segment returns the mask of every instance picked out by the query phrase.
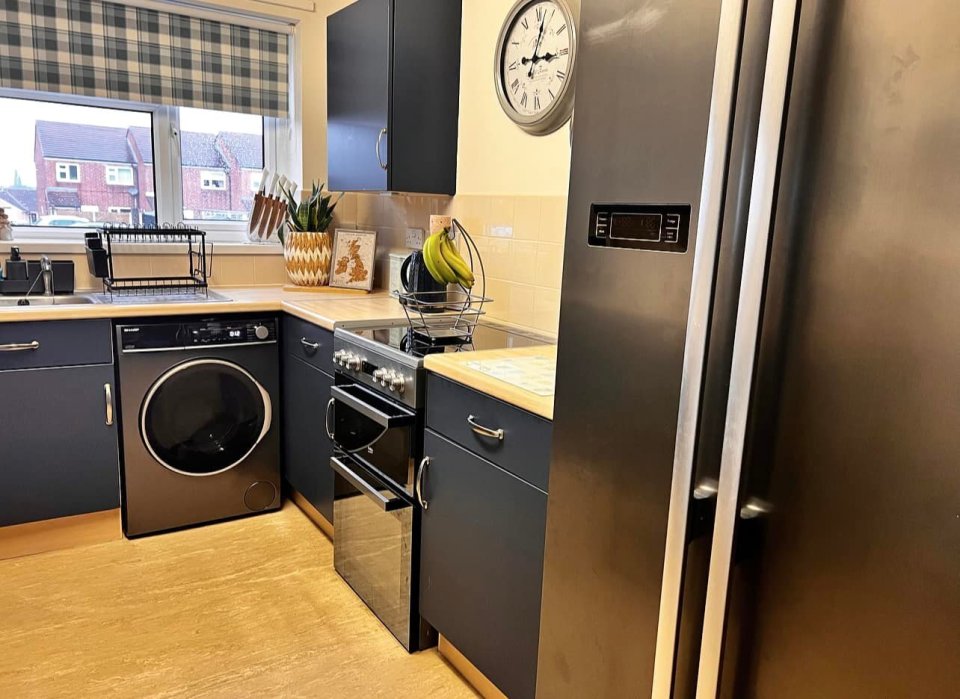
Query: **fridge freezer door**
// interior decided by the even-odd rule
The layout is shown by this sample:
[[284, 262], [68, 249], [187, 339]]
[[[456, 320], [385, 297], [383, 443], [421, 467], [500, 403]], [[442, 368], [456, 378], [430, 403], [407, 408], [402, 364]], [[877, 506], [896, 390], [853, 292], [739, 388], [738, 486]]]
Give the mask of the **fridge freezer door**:
[[[960, 139], [960, 97], [944, 87], [960, 81], [960, 45], [954, 41], [960, 6], [947, 0], [929, 0], [912, 6], [908, 14], [893, 0], [862, 3], [804, 0], [799, 16], [793, 73], [756, 352], [737, 497], [724, 503], [726, 520], [735, 522], [729, 546], [728, 593], [713, 599], [723, 605], [722, 653], [716, 697], [954, 697], [960, 684], [960, 533], [957, 511], [960, 405], [957, 401], [960, 287], [956, 222], [960, 217]], [[759, 502], [769, 514], [745, 520]]]

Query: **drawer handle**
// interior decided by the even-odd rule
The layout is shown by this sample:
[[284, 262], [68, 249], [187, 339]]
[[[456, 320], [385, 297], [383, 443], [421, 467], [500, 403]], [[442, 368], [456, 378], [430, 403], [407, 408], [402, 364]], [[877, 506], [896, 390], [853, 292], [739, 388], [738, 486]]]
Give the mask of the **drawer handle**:
[[494, 430], [479, 424], [476, 420], [475, 416], [471, 415], [467, 417], [467, 421], [473, 431], [478, 435], [504, 441], [504, 431], [502, 428]]
[[105, 424], [108, 426], [113, 426], [114, 422], [114, 406], [112, 394], [112, 386], [108, 383], [104, 385], [105, 407]]
[[316, 352], [320, 347], [320, 343], [315, 343], [308, 341], [305, 337], [301, 337], [301, 342], [302, 346], [307, 350], [311, 352]]
[[414, 489], [417, 500], [423, 510], [427, 511], [429, 502], [423, 497], [423, 479], [426, 471], [431, 462], [431, 457], [424, 457], [420, 464], [416, 477]]
[[40, 341], [34, 340], [28, 343], [13, 343], [0, 345], [0, 352], [10, 352], [33, 351], [40, 349]]

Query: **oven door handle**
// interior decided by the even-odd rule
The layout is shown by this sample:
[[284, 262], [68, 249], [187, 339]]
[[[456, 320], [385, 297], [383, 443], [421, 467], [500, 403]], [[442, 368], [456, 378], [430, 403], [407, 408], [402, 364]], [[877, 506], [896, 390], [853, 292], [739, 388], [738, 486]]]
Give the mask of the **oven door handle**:
[[[395, 414], [389, 414], [380, 410], [372, 404], [365, 401], [361, 398], [352, 394], [340, 386], [333, 386], [330, 391], [334, 400], [344, 403], [367, 418], [386, 429], [406, 426], [412, 424], [415, 420], [415, 414], [397, 409]], [[348, 388], [361, 393], [368, 393], [373, 401], [382, 402], [379, 396], [363, 389], [356, 385], [352, 385]]]
[[377, 488], [367, 482], [359, 475], [336, 457], [332, 457], [330, 463], [332, 469], [377, 505], [383, 512], [394, 512], [412, 505], [398, 496], [387, 497]]

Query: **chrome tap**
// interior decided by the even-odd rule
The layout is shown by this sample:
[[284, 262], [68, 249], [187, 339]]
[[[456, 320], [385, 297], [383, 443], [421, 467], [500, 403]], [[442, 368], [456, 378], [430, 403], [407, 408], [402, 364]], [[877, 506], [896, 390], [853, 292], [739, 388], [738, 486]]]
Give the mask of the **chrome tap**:
[[52, 262], [49, 256], [43, 255], [40, 259], [42, 278], [43, 276], [44, 295], [49, 296], [54, 295], [52, 271]]

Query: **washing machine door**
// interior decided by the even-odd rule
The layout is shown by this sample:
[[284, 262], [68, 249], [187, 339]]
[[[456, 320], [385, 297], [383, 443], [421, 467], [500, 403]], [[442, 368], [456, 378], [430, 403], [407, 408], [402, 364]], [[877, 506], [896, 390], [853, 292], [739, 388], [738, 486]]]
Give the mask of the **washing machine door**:
[[141, 437], [147, 449], [160, 464], [170, 470], [188, 476], [208, 476], [224, 472], [242, 463], [270, 431], [273, 406], [269, 394], [248, 371], [234, 363], [216, 359], [197, 359], [177, 365], [162, 375], [153, 385], [145, 397], [141, 407], [140, 418]]

